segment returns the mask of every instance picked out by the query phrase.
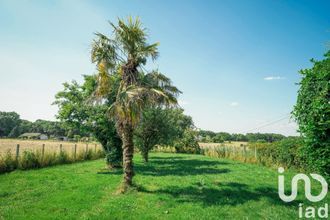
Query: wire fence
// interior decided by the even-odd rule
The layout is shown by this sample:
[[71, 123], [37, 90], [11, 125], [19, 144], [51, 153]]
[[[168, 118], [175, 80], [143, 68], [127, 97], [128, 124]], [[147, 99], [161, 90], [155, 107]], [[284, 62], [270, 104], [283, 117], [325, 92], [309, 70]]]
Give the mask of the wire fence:
[[85, 143], [87, 142], [77, 142], [55, 141], [29, 140], [5, 139], [0, 139], [0, 156], [10, 153], [18, 157], [20, 155], [25, 151], [34, 152], [39, 152], [43, 155], [49, 153], [55, 153], [66, 152], [69, 156], [74, 156], [82, 152], [86, 152], [90, 150], [97, 151], [102, 150], [102, 146], [98, 143], [94, 142]]

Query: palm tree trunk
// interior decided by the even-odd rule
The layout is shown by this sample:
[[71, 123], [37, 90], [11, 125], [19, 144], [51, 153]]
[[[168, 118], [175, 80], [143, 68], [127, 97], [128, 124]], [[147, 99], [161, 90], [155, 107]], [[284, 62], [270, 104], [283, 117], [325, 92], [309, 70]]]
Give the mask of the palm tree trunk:
[[133, 182], [132, 182], [134, 174], [133, 167], [133, 156], [134, 152], [133, 137], [133, 129], [131, 125], [127, 124], [126, 124], [122, 126], [122, 138], [123, 146], [122, 144], [123, 152], [123, 161], [124, 181], [124, 188], [131, 187]]

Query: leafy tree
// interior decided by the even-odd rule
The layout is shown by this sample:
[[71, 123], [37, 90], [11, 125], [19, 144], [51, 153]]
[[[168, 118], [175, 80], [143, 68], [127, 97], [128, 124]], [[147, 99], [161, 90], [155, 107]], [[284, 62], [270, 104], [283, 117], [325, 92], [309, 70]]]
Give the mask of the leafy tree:
[[124, 190], [131, 185], [134, 173], [133, 168], [133, 155], [134, 151], [133, 142], [133, 135], [135, 127], [139, 122], [143, 111], [147, 106], [154, 105], [169, 105], [177, 103], [176, 97], [179, 91], [176, 87], [172, 86], [170, 79], [164, 75], [155, 70], [147, 72], [144, 67], [149, 58], [155, 60], [158, 56], [158, 43], [150, 44], [147, 41], [146, 29], [142, 27], [141, 21], [137, 18], [132, 20], [131, 16], [126, 22], [120, 19], [118, 20], [118, 24], [110, 23], [113, 28], [113, 36], [110, 38], [100, 33], [96, 34], [96, 38], [93, 43], [92, 50], [92, 61], [97, 64], [99, 85], [96, 95], [103, 98], [115, 91], [116, 97], [109, 110], [110, 117], [115, 121], [117, 131], [121, 138], [123, 146]]
[[57, 117], [59, 119], [63, 122], [69, 133], [69, 135], [77, 138], [83, 136], [88, 136], [91, 134], [100, 142], [106, 154], [106, 162], [111, 167], [117, 167], [121, 166], [122, 160], [121, 140], [117, 134], [114, 123], [110, 121], [107, 115], [107, 111], [113, 100], [113, 96], [109, 95], [103, 103], [98, 105], [91, 105], [88, 101], [91, 95], [95, 92], [97, 84], [97, 80], [95, 75], [85, 75], [83, 86], [74, 81], [71, 83], [64, 83], [64, 90], [57, 93], [55, 102], [53, 103], [59, 105], [59, 111]]
[[23, 120], [21, 119], [19, 124], [13, 128], [8, 136], [8, 137], [15, 138], [19, 137], [21, 134], [25, 133], [32, 132], [33, 124], [33, 123], [27, 120]]
[[200, 153], [200, 148], [197, 139], [197, 131], [196, 131], [192, 129], [185, 129], [183, 133], [182, 138], [176, 140], [174, 146], [177, 152], [182, 153], [193, 153], [197, 154]]
[[183, 114], [183, 109], [177, 108], [170, 108], [152, 107], [143, 111], [142, 118], [140, 122], [135, 131], [135, 141], [136, 145], [140, 150], [143, 157], [146, 163], [148, 160], [148, 152], [156, 145], [169, 145], [174, 146], [177, 152], [187, 152], [194, 153], [199, 152], [199, 146], [197, 142], [197, 132], [193, 131], [194, 127], [193, 122], [191, 117]]
[[213, 141], [211, 142], [218, 143], [222, 143], [226, 140], [224, 138], [221, 134], [217, 134], [214, 138], [210, 139]]
[[31, 129], [30, 127], [29, 132], [43, 133], [49, 136], [64, 136], [66, 132], [64, 128], [63, 129], [63, 124], [59, 122], [50, 121], [38, 119], [35, 122], [31, 124]]
[[300, 86], [298, 93], [297, 102], [294, 108], [293, 114], [299, 126], [299, 130], [304, 138], [305, 142], [302, 152], [309, 168], [317, 171], [328, 176], [330, 171], [330, 107], [329, 103], [330, 97], [330, 50], [325, 55], [325, 59], [318, 61], [312, 59], [313, 67], [309, 69], [300, 70], [302, 77], [299, 84]]
[[15, 112], [0, 112], [0, 137], [7, 137], [14, 128], [20, 124], [20, 116]]
[[145, 162], [148, 162], [148, 154], [151, 149], [156, 145], [162, 145], [169, 144], [171, 138], [168, 136], [171, 134], [170, 129], [171, 127], [169, 117], [166, 110], [165, 110], [160, 107], [152, 107], [144, 110], [143, 112], [141, 120], [138, 126], [136, 127], [134, 135], [135, 144], [141, 152], [141, 154]]

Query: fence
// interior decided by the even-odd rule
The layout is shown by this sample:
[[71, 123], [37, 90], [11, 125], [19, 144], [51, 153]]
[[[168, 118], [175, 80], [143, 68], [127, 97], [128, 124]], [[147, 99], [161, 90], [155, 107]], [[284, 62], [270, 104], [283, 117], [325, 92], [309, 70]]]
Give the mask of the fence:
[[89, 148], [95, 151], [103, 149], [99, 143], [94, 143], [76, 142], [54, 141], [29, 140], [5, 139], [0, 139], [0, 156], [6, 154], [10, 152], [15, 155], [21, 154], [25, 151], [30, 151], [34, 152], [39, 151], [43, 154], [48, 153], [59, 153], [62, 151], [64, 151], [72, 156], [73, 155], [81, 152], [82, 151], [88, 151]]
[[[67, 142], [56, 142], [48, 141], [43, 143], [40, 141], [30, 141], [8, 140], [1, 139], [1, 144], [7, 141], [6, 147], [0, 145], [0, 173], [7, 172], [17, 169], [22, 169], [22, 170], [34, 168], [38, 168], [60, 164], [71, 163], [79, 161], [96, 159], [104, 157], [104, 153], [100, 144], [94, 143], [85, 143], [81, 142], [77, 143]], [[14, 141], [21, 142], [18, 144], [14, 144]]]

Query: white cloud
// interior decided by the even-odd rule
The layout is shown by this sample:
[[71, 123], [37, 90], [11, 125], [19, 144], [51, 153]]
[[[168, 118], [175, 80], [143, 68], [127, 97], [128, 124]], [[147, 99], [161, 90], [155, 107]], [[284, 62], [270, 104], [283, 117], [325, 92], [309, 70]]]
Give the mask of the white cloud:
[[235, 107], [239, 105], [239, 103], [237, 102], [232, 102], [231, 101], [230, 106]]
[[277, 76], [267, 76], [269, 77], [265, 77], [264, 80], [270, 81], [271, 80], [281, 80], [285, 79], [285, 77]]

